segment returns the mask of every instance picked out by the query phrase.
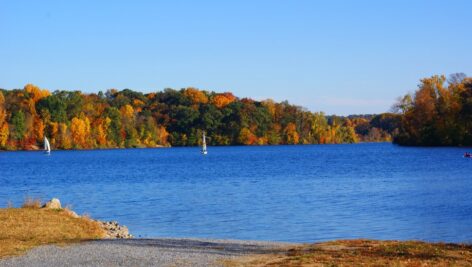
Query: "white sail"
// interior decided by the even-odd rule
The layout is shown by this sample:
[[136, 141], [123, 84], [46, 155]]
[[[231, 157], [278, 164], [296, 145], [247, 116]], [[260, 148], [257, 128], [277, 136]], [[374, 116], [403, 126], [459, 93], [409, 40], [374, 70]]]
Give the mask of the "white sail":
[[205, 133], [203, 133], [202, 146], [202, 154], [206, 154], [208, 153], [207, 150], [206, 142]]
[[48, 153], [50, 153], [51, 150], [49, 141], [48, 140], [45, 136], [44, 138], [44, 150]]

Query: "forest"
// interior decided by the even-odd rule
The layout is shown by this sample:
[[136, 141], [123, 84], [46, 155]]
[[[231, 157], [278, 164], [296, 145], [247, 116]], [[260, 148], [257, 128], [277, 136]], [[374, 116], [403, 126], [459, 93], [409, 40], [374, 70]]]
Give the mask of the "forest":
[[462, 73], [451, 74], [448, 79], [443, 75], [437, 75], [427, 78], [421, 80], [415, 92], [404, 96], [395, 104], [394, 109], [401, 117], [400, 127], [394, 137], [394, 143], [402, 145], [421, 146], [472, 146], [472, 78]]
[[163, 90], [146, 94], [128, 89], [120, 90], [110, 89], [105, 92], [87, 93], [76, 91], [57, 90], [53, 92], [28, 83], [24, 88], [10, 90], [0, 89], [0, 150], [33, 150], [42, 148], [44, 137], [48, 138], [53, 149], [82, 149], [183, 146], [196, 146], [201, 144], [201, 136], [205, 131], [208, 145], [266, 145], [289, 144], [331, 144], [382, 141], [391, 141], [397, 133], [401, 119], [401, 115], [390, 113], [376, 115], [328, 116], [321, 112], [312, 112], [302, 107], [290, 104], [286, 101], [278, 102], [271, 100], [258, 101], [248, 98], [239, 98], [228, 92], [220, 93], [192, 88], [186, 88], [178, 90], [168, 88]]

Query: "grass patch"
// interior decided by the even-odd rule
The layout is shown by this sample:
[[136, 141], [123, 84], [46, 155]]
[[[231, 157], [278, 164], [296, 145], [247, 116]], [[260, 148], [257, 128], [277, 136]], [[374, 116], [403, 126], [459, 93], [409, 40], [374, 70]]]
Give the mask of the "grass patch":
[[385, 241], [363, 240], [341, 240], [336, 241], [306, 245], [287, 249], [286, 253], [278, 255], [259, 255], [241, 258], [231, 262], [228, 262], [224, 265], [231, 266], [285, 266], [289, 267], [296, 266], [472, 266], [472, 245], [460, 244], [430, 243], [415, 241]]
[[[25, 199], [23, 204], [22, 207], [23, 208], [39, 209], [41, 206], [41, 200], [39, 199], [34, 199], [29, 197]], [[12, 207], [11, 203], [10, 205], [9, 203], [9, 207]]]
[[22, 208], [8, 208], [0, 209], [0, 258], [7, 256], [20, 254], [33, 247], [46, 244], [62, 244], [100, 238], [104, 237], [105, 233], [98, 223], [84, 217], [76, 218], [72, 217], [67, 209], [52, 210], [39, 208], [41, 205], [40, 201], [34, 200], [26, 200]]

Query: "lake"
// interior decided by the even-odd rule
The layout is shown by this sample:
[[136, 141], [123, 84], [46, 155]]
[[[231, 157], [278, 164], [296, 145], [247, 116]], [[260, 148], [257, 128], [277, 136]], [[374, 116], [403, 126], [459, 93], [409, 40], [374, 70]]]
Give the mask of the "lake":
[[0, 152], [0, 207], [6, 206], [9, 200], [18, 207], [26, 197], [40, 198], [44, 201], [56, 197], [80, 214], [85, 213], [96, 219], [115, 220], [129, 227], [131, 233], [138, 237], [197, 237], [289, 241], [304, 242], [354, 238], [391, 239], [415, 239], [431, 241], [472, 242], [472, 159], [462, 158], [463, 153], [472, 149], [462, 148], [424, 148], [400, 147], [385, 142], [347, 145], [332, 145], [209, 147], [209, 155], [202, 156], [197, 148], [129, 149], [68, 151], [53, 151], [49, 157], [41, 152]]

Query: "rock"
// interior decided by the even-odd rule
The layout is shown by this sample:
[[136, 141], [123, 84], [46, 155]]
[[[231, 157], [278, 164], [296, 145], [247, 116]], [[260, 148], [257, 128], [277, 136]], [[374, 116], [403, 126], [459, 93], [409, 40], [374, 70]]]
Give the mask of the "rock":
[[124, 239], [133, 237], [129, 232], [128, 228], [127, 227], [123, 225], [119, 225], [116, 221], [107, 221], [109, 222], [98, 221], [102, 227], [106, 232], [106, 238], [114, 239], [117, 238], [119, 239], [124, 238]]
[[59, 199], [55, 198], [52, 198], [50, 201], [46, 202], [47, 203], [43, 205], [42, 208], [51, 209], [62, 209], [61, 203]]

